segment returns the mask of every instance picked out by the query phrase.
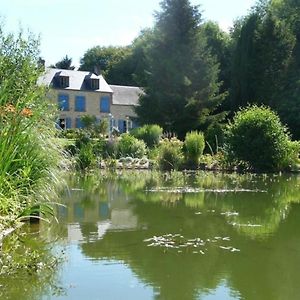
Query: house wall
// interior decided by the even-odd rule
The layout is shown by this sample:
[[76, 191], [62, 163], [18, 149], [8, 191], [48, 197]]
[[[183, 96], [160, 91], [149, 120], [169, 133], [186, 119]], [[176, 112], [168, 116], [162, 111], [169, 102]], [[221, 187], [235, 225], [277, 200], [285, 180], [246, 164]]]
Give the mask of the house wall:
[[[61, 111], [59, 115], [59, 119], [65, 119], [69, 118], [70, 121], [69, 128], [76, 128], [76, 119], [84, 115], [94, 115], [97, 119], [110, 118], [114, 119], [113, 126], [117, 128], [120, 126], [121, 132], [125, 132], [124, 126], [121, 124], [126, 122], [127, 118], [135, 118], [136, 116], [134, 111], [134, 107], [129, 105], [113, 105], [112, 100], [113, 94], [109, 93], [86, 91], [82, 91], [63, 89], [51, 89], [48, 96], [51, 102], [58, 105], [58, 95], [69, 95], [69, 111]], [[86, 110], [82, 112], [75, 111], [75, 96], [84, 96], [86, 100]], [[107, 111], [107, 113], [100, 112], [100, 100], [102, 96], [109, 96], [110, 102], [110, 109], [111, 117]], [[129, 130], [132, 126], [132, 122], [128, 122]]]

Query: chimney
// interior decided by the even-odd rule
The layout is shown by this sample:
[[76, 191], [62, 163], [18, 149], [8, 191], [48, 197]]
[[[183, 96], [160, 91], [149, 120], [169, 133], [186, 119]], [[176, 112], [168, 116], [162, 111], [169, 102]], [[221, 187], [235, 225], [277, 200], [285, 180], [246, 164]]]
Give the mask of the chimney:
[[98, 77], [101, 73], [101, 70], [100, 65], [95, 65], [94, 68], [94, 75], [95, 73]]

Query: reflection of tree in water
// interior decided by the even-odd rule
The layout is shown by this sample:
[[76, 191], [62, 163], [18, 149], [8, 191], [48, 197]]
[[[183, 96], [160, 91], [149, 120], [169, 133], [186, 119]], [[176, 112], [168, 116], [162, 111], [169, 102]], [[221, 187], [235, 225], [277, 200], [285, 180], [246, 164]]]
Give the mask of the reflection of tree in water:
[[59, 265], [62, 259], [62, 253], [55, 255], [47, 242], [36, 235], [27, 235], [24, 238], [18, 234], [14, 234], [6, 239], [1, 252], [1, 258], [0, 269], [3, 273], [5, 267], [2, 264], [8, 265], [9, 266], [4, 273], [0, 274], [0, 299], [20, 299], [29, 300], [41, 299], [44, 294], [60, 296], [64, 294], [64, 289], [59, 286], [58, 277], [57, 279]]
[[[233, 290], [238, 291], [241, 299], [297, 299], [300, 294], [298, 285], [300, 256], [300, 239], [296, 231], [300, 228], [300, 207], [291, 203], [299, 201], [299, 177], [253, 177], [249, 183], [246, 179], [225, 180], [222, 184], [218, 181], [218, 188], [231, 187], [256, 188], [267, 191], [267, 193], [216, 193], [210, 192], [185, 194], [159, 193], [144, 193], [145, 186], [164, 185], [163, 180], [144, 177], [140, 178], [139, 183], [131, 185], [129, 178], [119, 179], [120, 187], [131, 200], [130, 204], [138, 221], [137, 229], [129, 231], [108, 231], [101, 240], [81, 245], [84, 255], [96, 259], [105, 259], [122, 261], [132, 269], [145, 284], [150, 284], [157, 290], [156, 299], [196, 299], [198, 294], [205, 293], [209, 288], [213, 290], [225, 280]], [[167, 233], [179, 233], [188, 238], [200, 237], [204, 239], [219, 236], [230, 236], [230, 245], [240, 248], [240, 253], [231, 253], [217, 247], [208, 246], [205, 255], [193, 254], [191, 250], [181, 253], [160, 248], [148, 247], [144, 240], [150, 237], [162, 235]], [[231, 226], [232, 221], [240, 224], [257, 223], [262, 227], [243, 227]], [[215, 179], [207, 177], [202, 185], [208, 188], [214, 187]], [[225, 216], [220, 213], [237, 211], [239, 215]], [[89, 229], [82, 231], [85, 236], [89, 236]], [[196, 186], [202, 186], [198, 177]], [[196, 215], [196, 211], [203, 214]]]

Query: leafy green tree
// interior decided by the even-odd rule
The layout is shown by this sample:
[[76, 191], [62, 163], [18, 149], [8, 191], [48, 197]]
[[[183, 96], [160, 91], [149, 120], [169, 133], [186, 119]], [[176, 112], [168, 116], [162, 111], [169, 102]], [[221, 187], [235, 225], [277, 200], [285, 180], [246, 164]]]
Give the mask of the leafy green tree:
[[110, 84], [129, 85], [135, 85], [132, 74], [133, 74], [135, 66], [132, 57], [132, 46], [120, 47], [116, 47], [112, 46], [106, 47], [96, 46], [86, 51], [81, 61], [80, 70], [93, 72], [97, 72], [102, 74]]
[[140, 122], [144, 124], [156, 123], [167, 130], [176, 132], [179, 136], [183, 137], [187, 131], [205, 126], [210, 122], [211, 115], [223, 98], [219, 95], [218, 66], [215, 59], [208, 50], [204, 40], [199, 32], [201, 24], [201, 15], [197, 6], [192, 6], [188, 0], [164, 0], [161, 4], [162, 11], [156, 14], [156, 23], [153, 32], [153, 36], [149, 43], [146, 55], [148, 69], [146, 78], [145, 95], [141, 97], [137, 112]]
[[206, 40], [207, 47], [213, 56], [215, 56], [220, 68], [219, 79], [222, 83], [221, 90], [224, 91], [228, 91], [230, 84], [230, 74], [232, 50], [232, 44], [230, 35], [222, 30], [217, 23], [210, 21], [204, 23], [200, 30]]
[[49, 67], [54, 68], [70, 70], [74, 70], [75, 68], [76, 67], [72, 66], [72, 58], [69, 58], [67, 55], [54, 65], [52, 65]]

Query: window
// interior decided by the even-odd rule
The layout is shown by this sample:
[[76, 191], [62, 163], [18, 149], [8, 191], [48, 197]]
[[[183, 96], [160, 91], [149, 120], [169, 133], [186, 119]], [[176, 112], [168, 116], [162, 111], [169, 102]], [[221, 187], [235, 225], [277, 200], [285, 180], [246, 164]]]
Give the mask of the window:
[[102, 112], [109, 113], [110, 111], [110, 97], [108, 96], [102, 96], [100, 100], [100, 112]]
[[77, 128], [83, 128], [83, 124], [81, 118], [79, 117], [80, 118], [76, 118], [75, 123], [76, 121], [75, 126]]
[[67, 76], [59, 76], [59, 87], [64, 88], [69, 87], [69, 77]]
[[56, 128], [62, 130], [66, 129], [71, 128], [71, 118], [61, 118], [57, 120], [56, 124]]
[[69, 97], [68, 95], [64, 95], [60, 94], [62, 95], [58, 95], [58, 105], [60, 110], [65, 111], [69, 111]]
[[71, 118], [67, 117], [66, 120], [66, 127], [67, 129], [71, 128], [72, 124], [72, 122]]
[[126, 131], [126, 121], [121, 119], [119, 120], [118, 121], [118, 129], [120, 133], [125, 133]]
[[90, 88], [93, 90], [98, 90], [99, 88], [99, 79], [90, 79]]
[[86, 111], [86, 105], [85, 96], [76, 96], [75, 99], [75, 111], [82, 112]]

